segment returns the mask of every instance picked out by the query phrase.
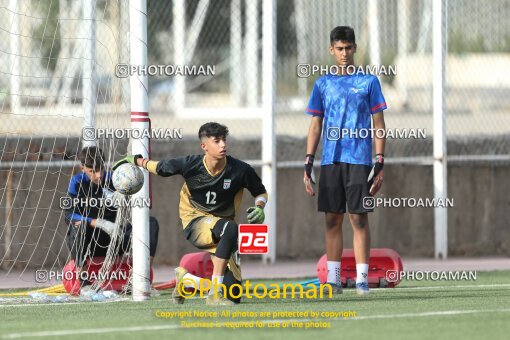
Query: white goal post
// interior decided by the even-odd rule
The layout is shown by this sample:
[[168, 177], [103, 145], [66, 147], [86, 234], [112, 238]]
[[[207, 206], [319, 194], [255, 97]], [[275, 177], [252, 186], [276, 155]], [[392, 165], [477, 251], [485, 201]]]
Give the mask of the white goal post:
[[[134, 226], [132, 233], [133, 262], [132, 285], [132, 297], [134, 301], [143, 301], [149, 299], [150, 295], [149, 235], [149, 207], [132, 207], [132, 222]], [[130, 0], [129, 10], [130, 18], [130, 31], [129, 35], [130, 49], [130, 65], [147, 65], [147, 5], [146, 0]], [[131, 127], [135, 129], [148, 130], [150, 126], [148, 99], [148, 82], [147, 75], [132, 74], [130, 78], [131, 98]], [[149, 139], [146, 137], [132, 140], [132, 154], [141, 154], [145, 159], [149, 157]], [[147, 170], [143, 169], [144, 177], [144, 184], [142, 188], [133, 198], [148, 199], [150, 189], [149, 174]]]

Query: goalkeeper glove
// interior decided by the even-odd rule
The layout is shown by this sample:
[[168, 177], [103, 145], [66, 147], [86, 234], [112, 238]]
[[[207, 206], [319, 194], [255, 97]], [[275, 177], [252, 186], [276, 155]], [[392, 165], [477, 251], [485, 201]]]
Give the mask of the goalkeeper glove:
[[259, 206], [255, 206], [247, 209], [247, 214], [248, 214], [247, 218], [249, 223], [252, 224], [260, 224], [264, 222], [265, 216], [263, 209]]
[[117, 168], [121, 165], [127, 163], [137, 166], [138, 166], [137, 161], [139, 159], [144, 157], [140, 154], [136, 154], [138, 155], [132, 155], [126, 156], [126, 157], [121, 159], [114, 164], [112, 170], [118, 169]]
[[378, 192], [382, 184], [382, 180], [384, 163], [384, 155], [382, 154], [377, 154], [376, 157], [376, 162], [372, 168], [367, 180], [367, 181], [371, 186], [370, 190], [370, 194], [373, 195]]
[[118, 225], [114, 223], [107, 220], [101, 219], [96, 219], [95, 226], [95, 227], [100, 229], [105, 232], [109, 235], [112, 236], [113, 233], [118, 229]]

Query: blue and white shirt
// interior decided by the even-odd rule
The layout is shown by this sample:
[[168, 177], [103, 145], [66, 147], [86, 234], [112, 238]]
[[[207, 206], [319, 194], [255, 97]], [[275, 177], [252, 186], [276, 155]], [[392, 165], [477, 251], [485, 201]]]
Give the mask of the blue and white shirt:
[[[372, 165], [372, 140], [369, 131], [371, 127], [371, 115], [386, 109], [387, 105], [382, 93], [380, 83], [377, 77], [369, 74], [335, 75], [324, 75], [316, 81], [306, 110], [307, 114], [324, 117], [323, 122], [323, 144], [322, 165], [327, 165], [339, 162], [353, 164]], [[358, 135], [354, 134], [343, 134], [343, 138], [331, 138], [330, 134], [348, 130], [353, 131], [358, 131]], [[369, 132], [367, 138], [363, 138], [366, 134], [360, 133], [360, 129], [365, 129]]]

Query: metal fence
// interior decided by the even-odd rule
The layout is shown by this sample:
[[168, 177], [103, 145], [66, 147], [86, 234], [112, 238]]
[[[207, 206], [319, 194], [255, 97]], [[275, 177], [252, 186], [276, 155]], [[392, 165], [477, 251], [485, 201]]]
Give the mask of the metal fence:
[[[356, 30], [358, 45], [357, 64], [396, 65], [397, 75], [380, 76], [388, 105], [386, 117], [388, 128], [425, 128], [428, 136], [432, 136], [432, 0], [342, 1], [327, 0], [315, 1], [277, 1], [277, 68], [276, 127], [277, 135], [303, 139], [307, 131], [308, 118], [303, 112], [316, 77], [301, 78], [296, 75], [297, 64], [329, 64], [333, 62], [328, 52], [330, 30], [337, 25], [350, 25]], [[185, 134], [194, 135], [199, 124], [210, 118], [226, 121], [236, 138], [260, 138], [260, 120], [256, 117], [262, 101], [262, 13], [260, 1], [229, 0], [211, 1], [188, 0], [179, 6], [180, 1], [148, 1], [148, 45], [149, 65], [214, 65], [214, 75], [186, 77], [158, 75], [149, 78], [150, 111], [155, 125], [183, 127]], [[86, 37], [80, 2], [63, 0], [51, 2], [29, 1], [17, 3], [18, 15], [8, 8], [13, 1], [2, 0], [0, 4], [1, 45], [0, 113], [3, 121], [2, 132], [28, 135], [79, 134], [82, 114], [82, 68]], [[449, 155], [486, 155], [507, 153], [509, 130], [508, 114], [510, 81], [505, 76], [510, 69], [510, 24], [504, 16], [510, 5], [509, 0], [485, 1], [449, 0], [447, 6], [448, 54], [446, 60], [446, 91], [447, 133], [452, 145]], [[128, 79], [115, 77], [115, 64], [128, 62], [128, 1], [96, 1], [96, 37], [97, 103], [98, 125], [128, 124], [129, 90]], [[396, 157], [431, 156], [431, 142], [417, 140], [388, 143], [389, 155]], [[284, 160], [302, 160], [302, 149], [285, 152]]]

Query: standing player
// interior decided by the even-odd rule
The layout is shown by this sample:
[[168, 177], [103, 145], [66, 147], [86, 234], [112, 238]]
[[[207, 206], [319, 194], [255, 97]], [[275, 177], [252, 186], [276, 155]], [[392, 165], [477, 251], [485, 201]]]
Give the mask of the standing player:
[[357, 273], [356, 286], [358, 295], [369, 293], [368, 282], [368, 269], [370, 246], [370, 238], [367, 212], [373, 211], [372, 207], [364, 206], [363, 199], [376, 194], [382, 185], [385, 142], [385, 138], [377, 138], [381, 134], [376, 134], [375, 143], [376, 163], [372, 168], [372, 140], [369, 132], [367, 138], [359, 138], [368, 134], [359, 132], [371, 128], [371, 119], [375, 129], [385, 129], [383, 110], [387, 108], [377, 77], [359, 72], [347, 72], [354, 70], [354, 56], [357, 47], [354, 30], [349, 27], [342, 26], [332, 29], [330, 36], [330, 54], [334, 57], [340, 72], [323, 76], [316, 81], [306, 111], [312, 117], [308, 132], [304, 179], [306, 193], [312, 196], [316, 194], [312, 186], [315, 182], [313, 171], [313, 162], [322, 131], [324, 131], [323, 145], [318, 202], [318, 210], [326, 213], [326, 233], [325, 237], [328, 273], [327, 280], [338, 294], [342, 292], [340, 277], [342, 247], [342, 224], [347, 205], [350, 221], [354, 231], [353, 240]]
[[[130, 163], [145, 168], [150, 172], [165, 177], [175, 175], [183, 175], [185, 182], [180, 193], [179, 214], [183, 224], [185, 237], [196, 247], [211, 253], [214, 267], [212, 279], [213, 285], [206, 300], [206, 304], [219, 305], [227, 305], [240, 302], [240, 298], [234, 298], [228, 295], [230, 285], [242, 283], [241, 270], [238, 257], [238, 226], [234, 220], [241, 203], [244, 187], [255, 197], [254, 205], [247, 210], [249, 223], [262, 224], [265, 217], [263, 209], [267, 201], [267, 194], [264, 186], [253, 168], [246, 163], [227, 155], [227, 127], [217, 123], [211, 122], [201, 126], [198, 133], [201, 147], [205, 155], [192, 155], [159, 161], [145, 159], [140, 155], [129, 156], [117, 162], [113, 169], [124, 163]], [[184, 303], [184, 298], [179, 292], [183, 278], [195, 282], [194, 287], [200, 287], [200, 278], [189, 273], [180, 266], [176, 271], [177, 284], [173, 297], [175, 303]], [[219, 285], [224, 285], [226, 290], [222, 293]], [[240, 292], [233, 292], [235, 297]]]
[[[78, 274], [88, 258], [106, 256], [111, 241], [110, 237], [120, 226], [115, 223], [117, 208], [104, 204], [107, 198], [114, 200], [121, 199], [116, 193], [111, 180], [111, 172], [105, 171], [103, 151], [96, 147], [85, 147], [80, 151], [79, 156], [82, 171], [71, 178], [68, 189], [68, 195], [70, 204], [66, 206], [66, 221], [68, 225], [66, 240], [71, 256], [75, 262]], [[150, 260], [151, 264], [156, 251], [159, 229], [158, 221], [151, 215], [150, 220]], [[119, 249], [119, 255], [123, 254], [128, 251], [131, 240], [132, 227], [129, 223], [125, 228]], [[83, 280], [82, 286], [90, 285], [89, 280]], [[98, 204], [87, 204], [93, 201]]]

